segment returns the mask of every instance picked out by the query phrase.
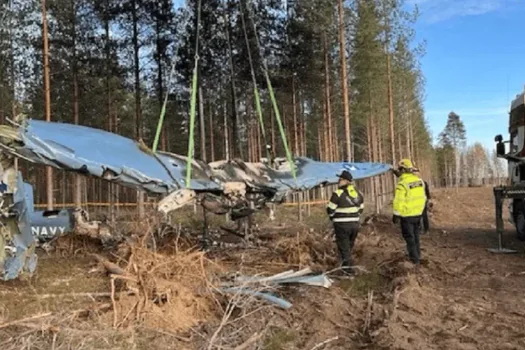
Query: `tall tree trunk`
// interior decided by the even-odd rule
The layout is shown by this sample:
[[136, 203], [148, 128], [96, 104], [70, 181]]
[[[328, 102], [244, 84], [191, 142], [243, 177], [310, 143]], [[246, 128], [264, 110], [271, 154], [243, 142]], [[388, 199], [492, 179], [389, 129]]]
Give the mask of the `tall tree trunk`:
[[[43, 37], [43, 48], [44, 70], [44, 81], [45, 103], [45, 117], [47, 122], [51, 121], [51, 108], [50, 85], [49, 59], [48, 36], [47, 23], [46, 4], [46, 0], [42, 0], [42, 15]], [[47, 210], [53, 210], [53, 200], [54, 196], [53, 191], [53, 171], [51, 167], [47, 165], [46, 172], [46, 178], [47, 206]]]
[[272, 150], [271, 154], [275, 154], [276, 150], [276, 143], [275, 124], [275, 117], [273, 111], [274, 110], [270, 110], [271, 124], [271, 130], [272, 146]]
[[300, 142], [301, 156], [306, 156], [307, 151], [306, 150], [306, 134], [305, 136], [306, 121], [304, 101], [301, 93], [299, 94], [301, 102], [300, 119], [299, 124], [300, 122]]
[[[134, 64], [135, 86], [135, 135], [137, 140], [142, 140], [142, 126], [141, 103], [140, 78], [139, 44], [138, 41], [138, 21], [136, 4], [136, 0], [132, 0], [132, 5], [133, 36], [132, 41], [134, 53]], [[144, 193], [141, 191], [137, 191], [137, 202], [139, 219], [143, 218], [145, 214], [144, 207]]]
[[338, 3], [339, 25], [339, 35], [340, 57], [342, 89], [343, 99], [343, 107], [345, 127], [345, 131], [346, 161], [353, 161], [352, 152], [351, 135], [350, 124], [349, 101], [348, 79], [347, 74], [346, 58], [345, 37], [345, 30], [344, 11], [343, 0], [339, 0]]
[[334, 155], [332, 122], [331, 112], [330, 89], [330, 73], [329, 62], [328, 41], [327, 36], [325, 31], [323, 34], [324, 49], [325, 77], [325, 94], [326, 112], [328, 131], [328, 154], [330, 154], [330, 159], [327, 161], [334, 161]]
[[[14, 39], [12, 33], [12, 26], [9, 26], [9, 45], [10, 67], [10, 76], [11, 90], [11, 94], [12, 102], [11, 100], [12, 116], [13, 121], [17, 113], [16, 90], [15, 66], [14, 43], [13, 44]], [[15, 171], [19, 172], [19, 159], [15, 157], [14, 162]], [[12, 14], [14, 10], [13, 7], [12, 0], [9, 0], [9, 10]], [[3, 124], [3, 120], [0, 122]]]
[[323, 138], [322, 136], [324, 131], [323, 130], [323, 123], [319, 123], [318, 131], [317, 136], [318, 157], [319, 161], [324, 161], [323, 154]]
[[444, 179], [439, 179], [441, 184], [441, 181], [444, 181], [445, 183], [445, 187], [448, 187], [449, 183], [448, 182], [448, 164], [446, 154], [444, 154], [443, 157], [444, 169], [445, 167], [444, 171], [443, 176], [444, 174]]
[[[379, 161], [379, 156], [378, 158], [379, 152], [378, 148], [377, 127], [377, 122], [375, 116], [371, 116], [372, 124], [372, 146], [374, 157], [373, 155], [374, 161]], [[378, 203], [378, 199], [380, 188], [380, 182], [378, 177], [374, 177], [373, 179], [374, 183], [374, 194], [375, 192], [374, 202], [376, 205], [376, 213], [380, 212], [379, 211]]]
[[323, 155], [324, 161], [331, 161], [330, 154], [331, 154], [330, 145], [330, 136], [328, 122], [328, 118], [327, 107], [326, 96], [323, 100]]
[[[110, 5], [109, 0], [105, 0], [105, 13], [104, 24], [106, 41], [105, 44], [106, 66], [105, 65], [106, 73], [106, 109], [108, 124], [108, 132], [116, 132], [116, 120], [114, 120], [111, 111], [111, 103], [112, 99], [111, 94], [111, 62], [110, 33], [109, 29], [110, 25]], [[116, 184], [109, 183], [108, 197], [110, 222], [114, 225], [116, 218], [115, 191]]]
[[211, 103], [208, 104], [209, 124], [210, 145], [210, 153], [211, 151], [210, 157], [210, 161], [215, 161], [215, 153], [214, 126], [213, 119], [214, 121]]
[[[73, 60], [72, 64], [73, 70], [73, 107], [74, 123], [78, 125], [79, 123], [79, 102], [78, 79], [77, 53], [76, 42], [76, 20], [77, 16], [76, 5], [76, 1], [72, 0], [72, 19], [73, 23], [72, 28], [72, 42]], [[74, 203], [76, 208], [81, 208], [82, 188], [82, 183], [80, 175], [75, 175], [74, 196]]]
[[227, 114], [228, 116], [227, 109], [227, 104], [225, 100], [223, 103], [223, 114], [224, 122], [223, 120], [224, 136], [224, 152], [225, 158], [226, 160], [230, 160], [230, 155], [229, 134], [228, 121]]
[[387, 76], [388, 100], [389, 124], [391, 156], [392, 163], [394, 164], [396, 163], [395, 142], [395, 135], [394, 124], [395, 120], [394, 115], [394, 107], [393, 96], [392, 79], [391, 56], [389, 51], [390, 35], [389, 31], [387, 29], [386, 38], [385, 52], [386, 56]]
[[[373, 133], [372, 123], [372, 119], [371, 115], [370, 115], [367, 122], [367, 131], [368, 153], [368, 160], [369, 162], [373, 162], [375, 161], [374, 156]], [[376, 195], [375, 188], [375, 180], [372, 178], [369, 183], [370, 187], [370, 194], [373, 201], [376, 197], [374, 196]]]
[[294, 155], [297, 156], [299, 155], [299, 138], [298, 140], [299, 135], [297, 127], [298, 127], [297, 108], [296, 94], [295, 85], [295, 76], [292, 76], [292, 92], [293, 114], [293, 121], [294, 143]]
[[[13, 28], [9, 25], [9, 36], [10, 54], [9, 52], [10, 58], [10, 75], [11, 85], [12, 92], [11, 90], [12, 100], [12, 118], [14, 119], [17, 114], [16, 91], [15, 63], [14, 44], [13, 42], [14, 40], [12, 33]], [[12, 0], [10, 0], [9, 5], [9, 10], [12, 14], [14, 10]], [[15, 157], [15, 166], [16, 168], [19, 160]]]
[[[231, 87], [232, 109], [232, 132], [235, 136], [231, 141], [235, 143], [233, 148], [237, 150], [237, 154], [241, 159], [244, 158], [243, 151], [241, 143], [240, 130], [240, 124], [239, 117], [237, 111], [237, 104], [235, 84], [235, 77], [231, 39], [232, 28], [231, 27], [230, 17], [228, 13], [226, 23], [227, 21], [226, 35], [228, 47], [229, 56], [230, 76]], [[230, 3], [228, 0], [228, 4]]]
[[[373, 108], [372, 92], [368, 90], [369, 107], [368, 105], [369, 110], [370, 130], [370, 145], [372, 157], [371, 162], [378, 161], [379, 156], [377, 133], [377, 123]], [[372, 180], [373, 183], [372, 188], [374, 194], [372, 198], [374, 203], [376, 203], [376, 214], [379, 210], [378, 205], [379, 181], [378, 177], [373, 177]]]
[[[162, 60], [164, 56], [164, 49], [162, 46], [161, 30], [160, 19], [158, 15], [155, 21], [156, 31], [156, 49], [157, 53], [156, 57], [158, 70], [157, 73], [157, 91], [159, 107], [159, 111], [161, 110], [164, 102], [163, 98], [164, 94], [163, 77], [163, 71]], [[160, 134], [161, 142], [161, 149], [165, 151], [166, 149], [166, 136], [165, 129], [166, 131], [165, 122], [161, 127], [161, 136]]]
[[[382, 175], [378, 177], [379, 185], [380, 185], [379, 194], [376, 200], [376, 204], [379, 212], [383, 206], [384, 200], [384, 195], [386, 191], [386, 176]], [[384, 163], [387, 157], [386, 158], [385, 154], [389, 153], [386, 151], [383, 143], [383, 139], [381, 131], [381, 125], [378, 125], [377, 131], [378, 135], [378, 150], [379, 148], [378, 161], [380, 163]]]
[[339, 141], [339, 136], [337, 132], [339, 130], [338, 125], [338, 121], [339, 120], [335, 119], [333, 120], [332, 131], [333, 138], [332, 142], [334, 154], [333, 157], [334, 161], [338, 161], [341, 160], [341, 151]]
[[398, 153], [399, 159], [400, 159], [404, 158], [404, 154], [407, 152], [403, 153], [402, 142], [403, 137], [401, 137], [399, 130], [398, 132]]
[[456, 146], [454, 147], [455, 153], [455, 161], [456, 159], [455, 166], [455, 179], [456, 179], [455, 183], [456, 191], [459, 191], [460, 177], [460, 155], [459, 151], [458, 146]]
[[410, 145], [410, 155], [415, 158], [415, 150], [414, 143], [415, 145], [414, 138], [413, 129], [412, 118], [409, 117], [409, 127]]
[[407, 115], [406, 130], [406, 137], [405, 135], [406, 141], [406, 149], [408, 158], [412, 159], [412, 154], [411, 152], [412, 148], [411, 144], [410, 127], [411, 123], [410, 122], [410, 117], [411, 116]]
[[389, 104], [388, 108], [389, 112], [390, 142], [392, 159], [391, 159], [393, 164], [397, 163], [396, 162], [395, 151], [395, 141], [394, 118], [394, 110], [393, 99], [392, 82], [391, 61], [389, 52], [387, 50], [387, 68], [388, 90], [388, 96]]
[[252, 141], [252, 127], [251, 123], [247, 123], [247, 129], [246, 127], [247, 137], [247, 142], [248, 158], [248, 162], [251, 162], [253, 158]]
[[256, 162], [258, 162], [260, 161], [262, 157], [261, 140], [262, 136], [261, 133], [261, 129], [260, 127], [256, 127], [255, 131], [256, 133], [256, 151], [257, 153]]

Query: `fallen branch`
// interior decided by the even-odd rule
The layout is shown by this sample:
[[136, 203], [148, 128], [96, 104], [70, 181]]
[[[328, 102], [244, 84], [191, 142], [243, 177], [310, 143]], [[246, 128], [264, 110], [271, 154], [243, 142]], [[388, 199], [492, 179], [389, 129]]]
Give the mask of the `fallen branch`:
[[368, 294], [368, 301], [367, 310], [364, 327], [363, 329], [363, 333], [366, 334], [370, 326], [373, 303], [373, 296], [374, 294], [372, 289]]
[[3, 348], [4, 345], [7, 345], [13, 342], [14, 340], [18, 338], [19, 339], [24, 337], [36, 331], [35, 329], [31, 329], [27, 331], [20, 334], [17, 334], [16, 338], [15, 337], [11, 337], [5, 341], [1, 343], [0, 344], [0, 348]]
[[126, 280], [137, 283], [139, 282], [136, 278], [129, 276], [126, 275], [110, 274], [110, 277], [113, 279], [121, 279]]
[[[21, 325], [32, 328], [37, 327], [33, 324], [24, 324], [25, 322], [32, 321], [43, 318], [51, 316], [55, 313], [49, 312], [47, 313], [35, 315], [18, 320], [10, 322], [5, 323], [0, 325], [0, 329], [1, 329], [16, 325]], [[94, 310], [88, 309], [78, 309], [71, 312], [68, 314], [75, 316], [85, 312], [101, 310], [110, 306], [110, 304], [104, 304], [97, 306]], [[48, 329], [53, 327], [49, 326]]]
[[127, 276], [127, 273], [121, 268], [117, 265], [103, 258], [97, 254], [92, 254], [93, 257], [103, 265], [106, 270], [112, 274]]
[[[79, 292], [75, 293], [66, 293], [50, 294], [34, 295], [40, 299], [56, 298], [73, 297], [87, 297], [91, 298], [100, 297], [111, 297], [111, 293], [109, 292], [92, 292], [94, 293], [86, 292]], [[115, 293], [116, 296], [125, 295], [132, 295], [136, 293], [135, 291], [129, 291], [125, 292]]]
[[111, 278], [111, 299], [113, 307], [114, 316], [113, 323], [113, 328], [116, 328], [118, 319], [116, 303], [115, 298], [115, 279], [113, 278]]
[[189, 343], [190, 342], [191, 342], [193, 337], [183, 337], [163, 329], [152, 328], [142, 326], [139, 328], [141, 328], [145, 330], [158, 333], [164, 335], [172, 337], [180, 341]]
[[335, 337], [328, 339], [314, 346], [311, 350], [315, 350], [319, 349], [325, 345], [331, 342], [339, 339], [338, 335], [337, 337], [336, 335]]
[[234, 348], [234, 350], [243, 350], [247, 349], [250, 345], [256, 342], [262, 337], [264, 333], [255, 333], [243, 343], [240, 345]]
[[0, 324], [0, 329], [1, 329], [15, 325], [29, 321], [33, 320], [47, 317], [52, 315], [53, 313], [51, 312], [49, 312], [47, 313], [35, 315], [29, 317], [14, 321], [5, 323], [1, 325]]

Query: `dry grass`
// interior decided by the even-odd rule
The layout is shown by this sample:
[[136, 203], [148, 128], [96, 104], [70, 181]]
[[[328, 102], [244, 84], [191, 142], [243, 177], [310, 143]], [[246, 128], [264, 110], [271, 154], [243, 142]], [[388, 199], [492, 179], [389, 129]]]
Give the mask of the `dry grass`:
[[[81, 291], [87, 285], [76, 285], [77, 289], [69, 286], [77, 280], [82, 284], [90, 282], [84, 278], [86, 271], [53, 288], [46, 284], [48, 293], [42, 293], [44, 288], [35, 291], [28, 299], [34, 298], [41, 311], [35, 314], [30, 309], [22, 308], [19, 313], [5, 316], [9, 312], [0, 307], [0, 348], [8, 350], [12, 349], [119, 348], [149, 349], [153, 344], [180, 349], [192, 349], [204, 346], [209, 349], [221, 348], [222, 344], [236, 344], [242, 348], [261, 340], [264, 334], [265, 323], [261, 323], [259, 328], [253, 326], [265, 310], [274, 307], [262, 303], [253, 296], [241, 294], [222, 294], [217, 287], [220, 277], [227, 272], [225, 266], [211, 260], [188, 239], [175, 236], [164, 245], [160, 236], [159, 224], [151, 221], [141, 224], [135, 224], [131, 241], [120, 245], [114, 251], [101, 255], [100, 248], [96, 241], [69, 235], [58, 240], [54, 254], [61, 256], [91, 258], [92, 263], [99, 262], [91, 272], [91, 279], [95, 279], [100, 289], [86, 292]], [[21, 297], [35, 279], [42, 282], [67, 273], [68, 266], [53, 265], [47, 274], [40, 271], [31, 281], [13, 281], [4, 295], [15, 298]], [[248, 324], [250, 328], [260, 332], [254, 339], [244, 333]], [[79, 309], [71, 311], [60, 303], [68, 300], [67, 305], [78, 305]]]

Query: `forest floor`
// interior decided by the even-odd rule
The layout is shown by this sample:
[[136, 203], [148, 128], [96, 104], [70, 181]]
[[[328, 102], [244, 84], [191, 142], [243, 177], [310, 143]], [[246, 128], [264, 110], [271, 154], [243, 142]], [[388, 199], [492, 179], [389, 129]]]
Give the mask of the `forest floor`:
[[[354, 249], [355, 262], [364, 268], [354, 280], [333, 277], [334, 282], [329, 288], [301, 285], [282, 288], [275, 292], [293, 304], [292, 308], [284, 310], [268, 302], [248, 297], [218, 293], [215, 286], [231, 272], [240, 271], [244, 274], [271, 274], [309, 266], [315, 271], [329, 271], [338, 264], [330, 225], [321, 207], [313, 208], [311, 214], [299, 222], [296, 208], [279, 206], [276, 221], [270, 221], [261, 213], [257, 219], [258, 229], [265, 237], [259, 248], [222, 247], [213, 249], [206, 256], [187, 247], [179, 233], [165, 236], [154, 253], [137, 244], [112, 250], [102, 250], [94, 242], [65, 236], [58, 241], [53, 252], [40, 252], [37, 273], [30, 278], [0, 284], [0, 349], [281, 349], [521, 349], [525, 348], [525, 257], [523, 243], [517, 240], [510, 225], [505, 221], [504, 245], [519, 250], [515, 255], [495, 255], [486, 250], [497, 246], [492, 188], [467, 188], [458, 190], [435, 190], [430, 234], [421, 236], [423, 264], [418, 274], [405, 259], [405, 243], [388, 215], [377, 217], [362, 229]], [[94, 252], [121, 266], [114, 283], [92, 254]]]

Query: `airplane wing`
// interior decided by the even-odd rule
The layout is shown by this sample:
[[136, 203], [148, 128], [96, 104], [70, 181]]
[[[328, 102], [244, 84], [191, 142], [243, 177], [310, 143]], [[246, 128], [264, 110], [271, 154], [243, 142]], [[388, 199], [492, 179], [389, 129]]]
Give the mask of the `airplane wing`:
[[388, 164], [366, 162], [362, 163], [356, 162], [320, 162], [304, 157], [298, 157], [294, 159], [296, 174], [296, 178], [293, 177], [288, 161], [284, 158], [280, 158], [276, 159], [277, 165], [271, 167], [263, 163], [249, 163], [238, 160], [213, 162], [209, 164], [213, 174], [223, 182], [232, 181], [247, 183], [252, 188], [259, 188], [260, 191], [268, 190], [274, 192], [275, 197], [281, 197], [292, 191], [305, 191], [323, 185], [337, 184], [338, 180], [338, 175], [344, 170], [348, 170], [353, 176], [355, 180], [358, 180], [380, 175], [389, 171], [393, 168]]
[[[167, 194], [186, 188], [185, 184], [187, 157], [166, 152], [153, 152], [146, 147], [131, 139], [102, 130], [79, 125], [26, 119], [17, 126], [0, 126], [0, 145], [2, 151], [32, 162], [106, 179], [112, 182], [156, 194]], [[295, 158], [296, 180], [292, 175], [287, 160], [276, 159], [277, 164], [271, 167], [264, 163], [250, 163], [239, 160], [218, 161], [207, 164], [198, 160], [193, 160], [191, 181], [188, 189], [197, 192], [223, 192], [227, 183], [238, 182], [246, 184], [248, 192], [265, 192], [271, 197], [276, 196], [281, 197], [290, 191], [304, 191], [318, 186], [337, 183], [339, 173], [343, 170], [349, 170], [356, 180], [384, 174], [392, 168], [389, 164], [373, 163], [319, 162], [305, 157]]]
[[[186, 157], [158, 152], [154, 154], [143, 147], [137, 142], [125, 137], [99, 129], [73, 124], [35, 120], [30, 119], [22, 122], [19, 127], [11, 127], [4, 125], [0, 131], [0, 144], [5, 152], [32, 162], [106, 179], [115, 183], [152, 193], [165, 194], [185, 187], [186, 167]], [[197, 190], [220, 190], [220, 185], [212, 181], [206, 172], [207, 164], [197, 161], [193, 161], [190, 189]]]

